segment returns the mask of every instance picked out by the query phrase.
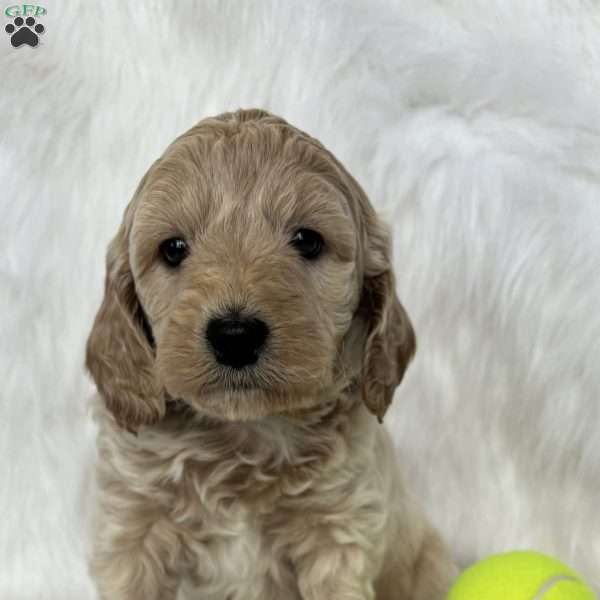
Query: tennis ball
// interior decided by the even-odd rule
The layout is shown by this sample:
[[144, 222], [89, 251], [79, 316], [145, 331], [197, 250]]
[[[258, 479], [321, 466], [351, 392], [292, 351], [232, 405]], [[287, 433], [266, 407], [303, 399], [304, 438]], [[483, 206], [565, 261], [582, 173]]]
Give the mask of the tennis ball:
[[517, 551], [492, 556], [479, 562], [466, 569], [456, 581], [446, 600], [598, 600], [592, 591], [573, 570], [555, 559], [533, 551]]

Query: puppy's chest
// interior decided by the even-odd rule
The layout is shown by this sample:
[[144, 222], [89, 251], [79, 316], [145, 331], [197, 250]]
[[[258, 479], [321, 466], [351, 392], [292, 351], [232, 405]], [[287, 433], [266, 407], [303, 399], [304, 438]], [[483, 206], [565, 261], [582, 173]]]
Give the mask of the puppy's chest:
[[240, 502], [234, 502], [225, 510], [212, 512], [205, 509], [202, 520], [185, 530], [186, 568], [178, 600], [190, 600], [200, 598], [204, 600], [263, 600], [267, 598], [284, 597], [293, 600], [298, 597], [292, 570], [276, 540], [268, 535], [266, 519], [253, 514], [252, 509]]
[[278, 597], [294, 600], [298, 597], [293, 570], [289, 562], [282, 532], [297, 516], [294, 500], [281, 494], [276, 476], [259, 476], [253, 468], [222, 461], [211, 465], [192, 464], [183, 474], [181, 488], [175, 490], [173, 513], [183, 544], [184, 563], [182, 569], [181, 591], [177, 600], [264, 600]]

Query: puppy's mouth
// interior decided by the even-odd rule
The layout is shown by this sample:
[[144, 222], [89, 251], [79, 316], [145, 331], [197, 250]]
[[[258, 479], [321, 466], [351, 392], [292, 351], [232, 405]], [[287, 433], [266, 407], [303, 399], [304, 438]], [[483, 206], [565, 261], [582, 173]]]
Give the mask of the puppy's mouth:
[[221, 392], [242, 392], [256, 390], [268, 391], [271, 386], [260, 380], [259, 373], [254, 367], [246, 367], [242, 369], [233, 369], [225, 367], [220, 369], [220, 371], [215, 378], [204, 386], [204, 393]]
[[[242, 381], [238, 382], [229, 382], [222, 385], [220, 389], [227, 392], [246, 392], [254, 390], [267, 390], [264, 386], [259, 385], [255, 382], [251, 381]], [[215, 391], [220, 388], [217, 387], [212, 390]]]
[[184, 403], [200, 413], [227, 420], [237, 421], [256, 420], [270, 415], [286, 413], [297, 409], [311, 407], [321, 403], [322, 390], [280, 382], [267, 383], [256, 380], [248, 373], [246, 377], [239, 376], [234, 379], [224, 378], [218, 381], [214, 381], [193, 393], [181, 398]]

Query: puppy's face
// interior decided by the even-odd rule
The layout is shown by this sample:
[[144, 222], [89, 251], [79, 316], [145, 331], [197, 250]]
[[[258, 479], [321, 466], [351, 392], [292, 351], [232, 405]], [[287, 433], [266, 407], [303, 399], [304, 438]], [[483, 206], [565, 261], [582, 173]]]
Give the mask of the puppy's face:
[[300, 142], [286, 144], [283, 138], [263, 129], [246, 128], [231, 137], [188, 139], [173, 147], [149, 175], [133, 217], [130, 241], [130, 260], [137, 293], [156, 342], [156, 370], [168, 394], [214, 415], [237, 419], [261, 416], [306, 405], [332, 386], [338, 345], [348, 330], [359, 299], [359, 286], [356, 275], [357, 232], [346, 199], [304, 156]]
[[204, 122], [177, 140], [147, 173], [125, 215], [124, 222], [109, 251], [106, 296], [88, 344], [88, 365], [109, 407], [121, 423], [129, 427], [159, 419], [164, 411], [164, 397], [179, 398], [199, 411], [227, 419], [248, 419], [310, 407], [327, 399], [357, 378], [366, 380], [365, 363], [368, 342], [381, 322], [370, 323], [383, 310], [386, 328], [401, 328], [392, 359], [396, 366], [371, 365], [371, 378], [388, 387], [397, 383], [399, 368], [402, 373], [415, 347], [411, 327], [394, 294], [385, 238], [361, 190], [331, 155], [315, 141], [280, 120], [260, 111], [245, 111]]

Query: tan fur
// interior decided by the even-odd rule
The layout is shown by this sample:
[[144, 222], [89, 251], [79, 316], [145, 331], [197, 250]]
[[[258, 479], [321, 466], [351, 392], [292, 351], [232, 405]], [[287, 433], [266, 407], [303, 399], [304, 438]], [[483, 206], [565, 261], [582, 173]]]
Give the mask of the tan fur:
[[[416, 347], [413, 328], [395, 293], [388, 234], [359, 185], [327, 150], [311, 137], [263, 110], [246, 110], [204, 120], [175, 141], [143, 177], [108, 253], [105, 296], [88, 341], [86, 363], [99, 389], [99, 503], [92, 571], [103, 600], [171, 600], [175, 598], [213, 600], [442, 600], [455, 570], [442, 545], [401, 484], [390, 439], [370, 413], [382, 419]], [[215, 361], [203, 333], [210, 317], [230, 306], [263, 319], [272, 330], [257, 366], [237, 372], [223, 370]], [[300, 227], [317, 230], [325, 240], [325, 251], [316, 261], [305, 261], [288, 242]], [[173, 236], [186, 239], [190, 254], [176, 270], [165, 267], [157, 251], [161, 242]]]

